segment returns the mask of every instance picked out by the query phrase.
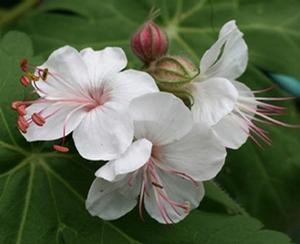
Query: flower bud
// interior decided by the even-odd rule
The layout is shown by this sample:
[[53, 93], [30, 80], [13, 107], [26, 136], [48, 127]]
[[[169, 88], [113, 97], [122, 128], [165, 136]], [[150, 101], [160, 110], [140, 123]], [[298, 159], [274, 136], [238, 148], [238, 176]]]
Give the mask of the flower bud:
[[151, 20], [150, 20], [144, 24], [133, 36], [131, 40], [131, 47], [133, 51], [144, 63], [148, 64], [153, 61], [166, 54], [168, 47], [168, 41], [166, 33], [157, 25]]
[[185, 84], [192, 81], [199, 73], [199, 69], [192, 62], [186, 58], [178, 56], [165, 56], [152, 63], [146, 71], [154, 77], [159, 86], [163, 86], [165, 90], [169, 88], [172, 89], [178, 87], [180, 87]]

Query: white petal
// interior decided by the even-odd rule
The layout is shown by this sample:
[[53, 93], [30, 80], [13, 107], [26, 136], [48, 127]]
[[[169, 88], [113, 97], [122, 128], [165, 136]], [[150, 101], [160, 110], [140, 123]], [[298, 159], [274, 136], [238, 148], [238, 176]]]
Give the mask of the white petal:
[[226, 155], [225, 147], [220, 143], [210, 128], [203, 124], [196, 124], [188, 134], [179, 140], [167, 145], [163, 146], [158, 149], [158, 157], [161, 167], [174, 170], [185, 173], [197, 181], [203, 181], [213, 179], [220, 170], [224, 164]]
[[[236, 88], [239, 94], [239, 98], [238, 99], [239, 103], [245, 103], [245, 100], [242, 100], [246, 98], [248, 101], [246, 105], [252, 109], [250, 110], [256, 111], [257, 108], [256, 103], [256, 99], [254, 94], [249, 87], [248, 87], [244, 84], [240, 82], [236, 81], [231, 81], [232, 83]], [[247, 112], [249, 115], [254, 116], [254, 114], [256, 113], [248, 111], [250, 112]]]
[[[236, 114], [236, 111], [227, 115], [222, 119], [215, 125], [213, 127], [214, 132], [221, 142], [225, 147], [233, 149], [237, 149], [244, 144], [247, 140], [249, 136], [249, 127], [245, 120], [241, 118], [241, 116]], [[238, 90], [239, 94], [238, 102], [242, 104], [248, 101], [246, 105], [256, 112], [257, 107], [256, 106], [255, 97], [252, 91], [244, 84], [236, 81], [232, 81], [232, 83], [236, 88]], [[254, 116], [255, 112], [247, 112], [247, 115]]]
[[89, 112], [84, 119], [73, 133], [73, 137], [76, 148], [82, 157], [91, 160], [109, 160], [117, 158], [121, 154], [125, 152], [125, 151], [131, 143], [133, 138], [133, 126], [132, 121], [127, 110], [119, 109], [117, 105], [111, 102], [107, 102], [105, 105], [97, 107]]
[[120, 181], [116, 182], [109, 182], [104, 180], [100, 178], [96, 178], [92, 184], [90, 189], [88, 195], [86, 202], [86, 207], [91, 215], [100, 217], [105, 220], [113, 220], [118, 218], [124, 215], [133, 209], [137, 203], [137, 195], [138, 197], [140, 183], [138, 182], [138, 178], [134, 179], [135, 181], [132, 185], [128, 183], [128, 178], [126, 177]]
[[243, 83], [236, 81], [231, 81], [232, 83], [236, 88], [241, 96], [252, 97], [254, 98], [255, 97], [253, 93], [250, 88]]
[[97, 82], [102, 82], [104, 78], [119, 72], [126, 67], [127, 63], [127, 59], [125, 53], [121, 48], [115, 47], [108, 47], [100, 51], [96, 51], [91, 48], [87, 48], [82, 50], [80, 54], [88, 69], [89, 76], [90, 80], [97, 84], [94, 85], [100, 84]]
[[160, 92], [158, 93], [148, 94], [137, 98], [133, 100], [130, 106], [130, 110], [133, 120], [134, 118], [135, 136], [137, 138], [146, 138], [156, 145], [161, 145], [169, 143], [181, 137], [189, 132], [193, 125], [193, 122], [191, 113], [181, 100], [169, 93]]
[[110, 91], [111, 98], [115, 101], [125, 102], [125, 101], [129, 102], [133, 99], [139, 96], [149, 93], [158, 92], [158, 88], [154, 80], [150, 75], [145, 72], [134, 70], [127, 70], [117, 74], [115, 77], [107, 82], [107, 86], [111, 87], [111, 93]]
[[41, 96], [47, 95], [47, 97], [58, 97], [63, 98], [80, 96], [78, 97], [88, 96], [85, 90], [89, 83], [89, 79], [87, 76], [88, 72], [86, 66], [77, 50], [69, 46], [65, 46], [61, 48], [56, 50], [51, 54], [46, 62], [38, 68], [46, 68], [50, 71], [45, 82], [41, 80], [36, 83], [38, 88], [37, 91]]
[[225, 116], [232, 111], [236, 103], [238, 97], [238, 93], [235, 87], [228, 80], [221, 78], [212, 78], [202, 82], [196, 82], [192, 84], [193, 88], [192, 93], [193, 93], [194, 103], [191, 109], [193, 114], [194, 120], [197, 122], [203, 122], [211, 126], [217, 123], [221, 119]]
[[216, 43], [214, 43], [210, 49], [206, 51], [200, 62], [200, 69], [202, 77], [223, 77], [232, 80], [234, 80], [242, 74], [245, 70], [247, 65], [248, 59], [248, 51], [247, 46], [243, 38], [243, 33], [240, 32], [234, 21], [228, 21], [222, 28], [219, 35], [219, 38]]
[[136, 171], [137, 170], [147, 163], [151, 155], [152, 143], [145, 139], [141, 139], [136, 141], [128, 148], [124, 154], [120, 156], [120, 158], [111, 161], [107, 163], [98, 170], [95, 174], [96, 176], [104, 179], [108, 181], [116, 181], [125, 174]]
[[233, 114], [230, 114], [226, 116], [215, 125], [212, 128], [220, 141], [225, 147], [233, 149], [237, 149], [246, 142], [247, 139], [249, 135], [249, 131], [248, 126], [244, 120], [243, 120], [239, 117]]
[[[188, 181], [176, 176], [167, 174], [159, 173], [163, 185], [163, 189], [169, 198], [170, 199], [179, 203], [189, 205], [190, 210], [197, 208], [204, 195], [204, 188], [201, 182], [198, 183], [198, 186], [196, 186], [189, 181]], [[145, 194], [144, 201], [145, 207], [150, 216], [159, 222], [164, 224], [167, 223], [176, 223], [180, 221], [186, 217], [189, 212], [185, 212], [183, 209], [177, 208], [177, 212], [175, 212], [171, 205], [165, 200], [162, 197], [159, 202], [161, 204], [161, 208], [165, 208], [168, 217], [164, 217], [168, 220], [166, 221], [163, 217], [162, 213], [160, 212], [158, 204], [156, 199], [158, 199], [158, 195], [155, 191], [155, 187], [149, 187], [148, 194]], [[170, 222], [169, 217], [171, 220]]]
[[32, 122], [29, 127], [26, 134], [23, 134], [27, 141], [42, 141], [55, 140], [63, 137], [63, 133], [65, 128], [65, 135], [67, 135], [75, 129], [79, 124], [83, 118], [85, 116], [86, 112], [82, 110], [80, 106], [64, 105], [60, 104], [42, 103], [37, 103], [30, 106], [26, 109], [27, 114], [26, 119], [28, 119], [34, 113], [38, 113], [43, 110], [42, 117], [46, 117], [50, 115], [43, 126], [39, 126]]

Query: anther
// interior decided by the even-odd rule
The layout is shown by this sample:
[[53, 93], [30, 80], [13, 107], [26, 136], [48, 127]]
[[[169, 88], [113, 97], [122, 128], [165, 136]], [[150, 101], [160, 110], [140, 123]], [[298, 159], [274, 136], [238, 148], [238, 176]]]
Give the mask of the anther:
[[37, 125], [39, 126], [43, 126], [45, 122], [45, 119], [40, 115], [36, 113], [33, 113], [31, 117], [32, 121]]
[[59, 145], [53, 145], [53, 149], [56, 151], [60, 152], [65, 153], [69, 152], [69, 148], [65, 146]]
[[18, 106], [17, 106], [16, 110], [20, 116], [22, 116], [26, 115], [26, 105], [22, 104]]
[[152, 185], [161, 189], [163, 189], [163, 186], [155, 182], [152, 182]]
[[15, 110], [17, 110], [17, 109], [21, 104], [23, 102], [19, 101], [13, 101], [11, 105], [11, 108]]
[[21, 84], [26, 87], [30, 84], [30, 80], [27, 76], [23, 75], [20, 79]]
[[26, 120], [23, 116], [19, 116], [17, 122], [18, 128], [24, 133], [26, 133], [29, 126], [28, 122]]
[[24, 58], [24, 60], [23, 58], [20, 62], [20, 66], [22, 71], [25, 72], [27, 71], [28, 60]]
[[48, 70], [46, 67], [43, 71], [42, 75], [41, 76], [41, 77], [44, 82], [47, 78], [48, 76]]

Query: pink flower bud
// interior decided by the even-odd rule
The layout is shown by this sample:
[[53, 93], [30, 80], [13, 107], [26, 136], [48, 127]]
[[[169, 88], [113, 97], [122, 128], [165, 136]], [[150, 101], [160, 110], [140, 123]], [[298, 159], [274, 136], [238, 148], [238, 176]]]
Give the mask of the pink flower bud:
[[168, 41], [166, 33], [157, 25], [151, 20], [150, 20], [144, 24], [133, 36], [131, 40], [131, 47], [133, 51], [144, 63], [148, 64], [153, 61], [166, 54], [168, 47]]

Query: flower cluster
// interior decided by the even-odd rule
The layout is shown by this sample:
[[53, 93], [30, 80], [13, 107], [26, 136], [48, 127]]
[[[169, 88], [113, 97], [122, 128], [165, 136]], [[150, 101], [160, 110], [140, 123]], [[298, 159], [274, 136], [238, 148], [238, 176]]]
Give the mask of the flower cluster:
[[297, 127], [280, 122], [271, 116], [283, 113], [285, 108], [267, 103], [267, 101], [285, 100], [282, 98], [258, 97], [254, 95], [267, 90], [253, 91], [244, 84], [237, 80], [246, 69], [248, 58], [247, 46], [234, 21], [230, 21], [222, 27], [217, 41], [203, 55], [199, 68], [185, 57], [168, 55], [168, 37], [152, 20], [145, 23], [132, 38], [131, 44], [133, 51], [144, 64], [143, 71], [129, 69], [125, 70], [127, 63], [126, 55], [121, 48], [109, 47], [99, 51], [88, 48], [79, 51], [69, 46], [62, 47], [52, 53], [46, 62], [40, 66], [30, 65], [26, 59], [21, 61], [21, 68], [24, 73], [20, 80], [22, 85], [27, 86], [31, 85], [39, 98], [13, 102], [12, 107], [18, 113], [17, 126], [27, 141], [49, 141], [61, 139], [61, 144], [54, 144], [52, 149], [64, 153], [70, 151], [66, 144], [66, 137], [72, 133], [74, 144], [80, 155], [85, 159], [108, 161], [95, 173], [96, 177], [90, 188], [86, 202], [86, 207], [91, 214], [107, 220], [117, 219], [130, 211], [137, 205], [143, 219], [143, 208], [160, 223], [176, 223], [186, 217], [191, 210], [198, 207], [204, 195], [203, 182], [214, 178], [220, 171], [225, 161], [226, 148], [238, 149], [250, 136], [259, 146], [261, 141], [272, 143], [266, 131], [258, 126], [257, 123], [274, 124], [292, 127]]

